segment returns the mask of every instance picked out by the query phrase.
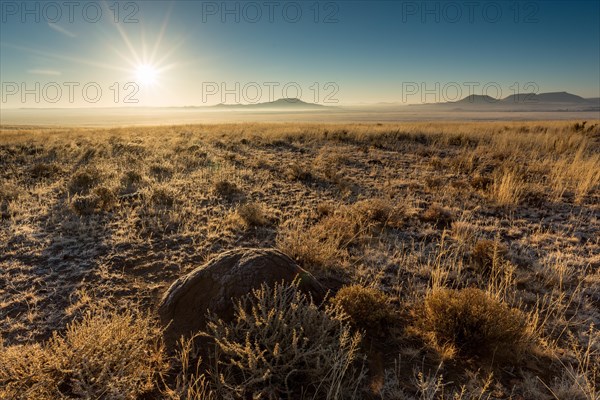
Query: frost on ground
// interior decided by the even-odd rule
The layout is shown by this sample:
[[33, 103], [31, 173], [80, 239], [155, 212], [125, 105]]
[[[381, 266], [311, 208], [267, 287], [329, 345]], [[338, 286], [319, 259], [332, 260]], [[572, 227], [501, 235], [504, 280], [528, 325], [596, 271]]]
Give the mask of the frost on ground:
[[[324, 398], [426, 399], [449, 398], [596, 398], [599, 378], [600, 264], [600, 128], [597, 123], [564, 122], [430, 123], [333, 125], [287, 124], [245, 124], [91, 129], [4, 127], [0, 130], [0, 340], [0, 387], [19, 388], [39, 382], [30, 394], [43, 399], [46, 384], [68, 398], [103, 393], [103, 387], [86, 387], [84, 374], [64, 375], [64, 365], [55, 358], [86, 348], [80, 333], [99, 325], [148, 330], [147, 338], [130, 335], [131, 345], [119, 365], [139, 365], [139, 353], [152, 354], [152, 361], [136, 368], [123, 368], [103, 380], [114, 397], [177, 398], [218, 398], [253, 395], [298, 398], [312, 390]], [[232, 352], [217, 351], [214, 356], [231, 375], [211, 374], [209, 363], [196, 360], [189, 342], [176, 357], [162, 353], [154, 322], [156, 302], [171, 282], [220, 252], [239, 247], [278, 247], [330, 288], [332, 300], [319, 309], [298, 298], [297, 307], [309, 307], [317, 318], [329, 318], [352, 355], [353, 376], [363, 377], [360, 388], [294, 387], [279, 376], [261, 380], [251, 374], [264, 368], [232, 368]], [[60, 374], [37, 373], [27, 356], [55, 365]], [[342, 375], [322, 378], [325, 386], [342, 383]], [[15, 371], [27, 371], [41, 379], [21, 378]], [[235, 329], [225, 334], [235, 351]], [[519, 354], [504, 354], [510, 341]], [[92, 329], [109, 335], [115, 329]], [[265, 353], [265, 363], [278, 355]], [[242, 353], [246, 362], [257, 355]], [[332, 350], [328, 354], [349, 357]]]

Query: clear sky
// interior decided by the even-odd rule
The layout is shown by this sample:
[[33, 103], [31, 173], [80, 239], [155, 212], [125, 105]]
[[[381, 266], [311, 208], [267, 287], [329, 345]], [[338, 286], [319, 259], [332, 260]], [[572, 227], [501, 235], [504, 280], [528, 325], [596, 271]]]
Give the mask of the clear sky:
[[108, 1], [94, 2], [84, 1], [26, 2], [1, 0], [0, 67], [2, 107], [177, 106], [266, 101], [284, 97], [299, 97], [310, 102], [349, 104], [389, 102], [413, 103], [454, 100], [472, 93], [504, 98], [512, 93], [566, 91], [586, 97], [600, 97], [600, 1], [311, 1]]

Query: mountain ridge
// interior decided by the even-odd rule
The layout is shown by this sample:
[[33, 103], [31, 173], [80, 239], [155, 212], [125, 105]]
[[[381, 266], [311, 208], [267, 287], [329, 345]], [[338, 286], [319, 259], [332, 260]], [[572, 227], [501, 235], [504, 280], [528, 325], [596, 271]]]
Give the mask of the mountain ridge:
[[282, 98], [269, 102], [265, 102], [250, 104], [230, 104], [222, 103], [212, 106], [213, 108], [228, 109], [240, 109], [259, 108], [263, 109], [267, 108], [276, 109], [284, 108], [289, 109], [321, 109], [327, 107], [323, 105], [315, 103], [311, 103], [305, 102], [297, 98]]
[[510, 111], [514, 112], [531, 111], [546, 111], [550, 112], [569, 111], [600, 111], [600, 102], [597, 98], [589, 99], [563, 91], [561, 92], [531, 93], [523, 93], [513, 94], [506, 97], [498, 99], [483, 95], [470, 95], [462, 99], [454, 101], [419, 104], [413, 106], [459, 111]]

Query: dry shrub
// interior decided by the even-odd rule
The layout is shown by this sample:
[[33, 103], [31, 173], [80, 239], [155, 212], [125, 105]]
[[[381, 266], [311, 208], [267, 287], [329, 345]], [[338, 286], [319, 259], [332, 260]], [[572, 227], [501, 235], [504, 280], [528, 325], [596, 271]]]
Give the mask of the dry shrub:
[[430, 165], [435, 169], [433, 170], [443, 170], [445, 167], [446, 169], [447, 161], [443, 159], [436, 155], [429, 157], [429, 161]]
[[5, 182], [5, 183], [0, 184], [0, 218], [9, 218], [11, 210], [10, 204], [16, 201], [21, 195], [22, 189], [16, 185], [12, 183]]
[[249, 161], [249, 165], [251, 168], [258, 169], [263, 169], [268, 170], [272, 169], [272, 166], [269, 159], [262, 155], [258, 155], [250, 160]]
[[344, 164], [347, 164], [351, 162], [351, 159], [345, 151], [344, 149], [340, 149], [328, 147], [325, 147], [320, 150], [313, 163], [316, 167], [333, 166], [336, 168], [338, 168]]
[[432, 189], [432, 190], [439, 189], [445, 186], [448, 182], [448, 180], [444, 178], [440, 177], [430, 176], [425, 177], [425, 181], [427, 188]]
[[589, 126], [586, 129], [586, 125], [588, 121], [583, 121], [582, 123], [576, 122], [572, 127], [572, 132], [591, 133], [598, 129], [598, 124], [593, 124]]
[[339, 194], [344, 197], [347, 197], [358, 192], [358, 188], [356, 184], [349, 178], [345, 177], [341, 174], [337, 174], [335, 178], [330, 181], [335, 185], [335, 188]]
[[100, 170], [94, 167], [87, 167], [78, 171], [74, 174], [69, 184], [69, 192], [72, 194], [84, 194], [89, 192], [92, 188], [96, 186], [100, 183], [102, 179], [102, 175]]
[[97, 149], [93, 147], [89, 147], [82, 152], [77, 160], [77, 163], [81, 165], [82, 164], [87, 164], [91, 163], [92, 159], [96, 158], [99, 154]]
[[234, 305], [234, 317], [232, 322], [225, 322], [212, 316], [208, 325], [208, 335], [216, 344], [213, 356], [217, 363], [209, 373], [216, 391], [222, 399], [258, 398], [265, 399], [296, 398], [315, 398], [330, 399], [349, 398], [361, 383], [362, 374], [355, 367], [362, 335], [352, 332], [345, 321], [347, 317], [340, 307], [328, 305], [321, 309], [299, 288], [299, 281], [289, 284], [275, 284], [272, 288], [265, 285], [243, 298]]
[[164, 207], [169, 208], [171, 207], [176, 203], [177, 195], [173, 189], [167, 186], [159, 186], [153, 188], [150, 194], [150, 200], [153, 205], [160, 207]]
[[381, 228], [387, 226], [395, 227], [401, 225], [401, 213], [386, 201], [379, 199], [371, 199], [356, 203], [350, 206], [339, 206], [337, 210], [327, 210], [331, 214], [325, 215], [315, 224], [309, 225], [304, 221], [293, 220], [283, 226], [277, 238], [277, 245], [285, 253], [296, 259], [300, 264], [309, 269], [338, 269], [344, 266], [349, 256], [348, 250], [368, 243]]
[[351, 322], [357, 327], [364, 329], [380, 328], [391, 321], [393, 314], [389, 302], [389, 298], [383, 292], [371, 287], [364, 287], [360, 285], [343, 286], [331, 300], [332, 304], [336, 305], [342, 308], [350, 317]]
[[103, 311], [98, 311], [93, 314], [87, 314], [81, 321], [70, 324], [63, 337], [56, 334], [44, 344], [18, 345], [4, 348], [0, 347], [0, 398], [50, 400], [68, 398], [134, 399], [154, 391], [157, 375], [165, 369], [159, 331], [147, 317], [135, 316], [131, 313], [119, 314]]
[[202, 151], [198, 151], [192, 154], [179, 154], [173, 161], [177, 169], [188, 173], [203, 168], [213, 165], [213, 162], [206, 152]]
[[248, 203], [240, 206], [237, 210], [238, 215], [242, 218], [245, 226], [248, 227], [264, 226], [268, 225], [272, 222], [268, 217], [264, 208], [261, 204], [255, 203]]
[[502, 262], [505, 258], [508, 252], [507, 247], [497, 241], [484, 239], [477, 241], [473, 247], [471, 254], [471, 259], [476, 269], [485, 274], [489, 274], [492, 270], [494, 266]]
[[316, 158], [312, 166], [313, 174], [319, 177], [320, 181], [332, 183], [341, 195], [347, 195], [353, 192], [354, 186], [353, 181], [344, 176], [343, 169], [344, 164], [351, 162], [348, 156], [339, 152], [329, 152], [325, 149], [323, 149]]
[[348, 258], [348, 248], [359, 243], [367, 233], [367, 229], [357, 220], [353, 214], [347, 212], [348, 208], [342, 208], [335, 213], [323, 218], [314, 225], [310, 225], [302, 221], [292, 221], [283, 226], [277, 238], [277, 245], [283, 252], [289, 255], [307, 269], [318, 270], [335, 270], [344, 266]]
[[104, 211], [109, 211], [115, 206], [117, 202], [117, 198], [113, 190], [109, 188], [104, 186], [99, 186], [101, 187], [97, 187], [93, 190], [93, 194], [97, 199], [99, 208]]
[[141, 140], [139, 141], [135, 140], [134, 142], [125, 143], [119, 142], [113, 143], [112, 152], [113, 156], [129, 156], [133, 158], [145, 155], [149, 152], [144, 146], [145, 145], [140, 144]]
[[493, 179], [487, 176], [477, 174], [472, 177], [470, 181], [471, 186], [475, 189], [482, 190], [487, 190], [492, 184], [493, 183]]
[[323, 177], [324, 180], [332, 183], [337, 184], [341, 182], [344, 182], [343, 175], [340, 171], [340, 167], [332, 164], [328, 164], [324, 165], [320, 165], [318, 168], [319, 175]]
[[53, 177], [60, 173], [61, 169], [55, 164], [42, 163], [38, 163], [30, 168], [29, 172], [31, 177], [35, 179], [48, 179]]
[[[312, 226], [303, 221], [293, 220], [284, 224], [280, 229], [277, 238], [277, 247], [294, 259], [305, 268], [313, 271], [318, 270], [334, 270], [343, 266], [348, 256], [347, 250], [343, 239], [345, 236], [343, 232], [335, 231], [328, 232], [325, 224], [320, 222]], [[335, 216], [328, 216], [323, 219], [328, 220]]]
[[353, 211], [359, 214], [360, 217], [370, 222], [374, 222], [383, 226], [398, 227], [402, 225], [402, 218], [403, 214], [399, 208], [395, 206], [388, 200], [380, 198], [374, 198], [370, 199], [364, 200], [358, 202], [353, 205]]
[[326, 180], [330, 182], [336, 182], [341, 179], [339, 172], [344, 163], [348, 161], [347, 156], [337, 153], [328, 152], [327, 150], [323, 149], [315, 159], [313, 163], [313, 170], [320, 175]]
[[331, 215], [335, 212], [336, 207], [334, 203], [330, 202], [322, 202], [317, 205], [316, 209], [317, 215], [318, 218], [322, 218]]
[[149, 166], [149, 172], [157, 181], [162, 182], [167, 180], [171, 178], [173, 174], [173, 169], [170, 165], [164, 164], [160, 164], [156, 163]]
[[312, 175], [310, 171], [306, 169], [298, 163], [292, 163], [285, 168], [284, 173], [285, 177], [290, 180], [301, 181], [307, 181], [311, 179]]
[[542, 186], [538, 184], [529, 184], [526, 191], [523, 193], [522, 203], [528, 206], [532, 207], [543, 208], [545, 203], [548, 199], [548, 195]]
[[87, 216], [95, 213], [97, 209], [98, 205], [97, 198], [92, 195], [85, 195], [75, 194], [70, 202], [70, 206], [73, 211], [77, 214], [83, 216]]
[[446, 228], [450, 227], [454, 219], [453, 214], [447, 209], [443, 207], [438, 204], [432, 204], [429, 208], [422, 213], [421, 218], [422, 221], [432, 223], [439, 228]]
[[95, 188], [90, 194], [76, 194], [71, 198], [70, 206], [75, 213], [84, 216], [96, 213], [109, 211], [113, 209], [117, 202], [117, 198], [112, 190], [103, 186]]
[[500, 302], [479, 289], [473, 288], [467, 288], [462, 290], [442, 289], [433, 290], [425, 299], [425, 303], [416, 323], [418, 333], [425, 337], [439, 350], [446, 355], [457, 355], [467, 357], [478, 357], [483, 359], [510, 362], [518, 359], [523, 356], [529, 342], [526, 319], [523, 313]]
[[0, 184], [0, 202], [7, 202], [14, 201], [18, 199], [22, 191], [20, 187], [10, 182], [4, 182]]
[[450, 165], [457, 173], [470, 175], [479, 167], [480, 159], [476, 153], [469, 149], [462, 149], [459, 154], [452, 158], [449, 163]]
[[223, 198], [230, 199], [234, 197], [239, 194], [239, 190], [236, 184], [225, 180], [220, 180], [215, 183], [213, 187], [214, 193]]
[[121, 186], [122, 184], [121, 194], [132, 194], [137, 192], [142, 185], [144, 180], [141, 174], [136, 171], [131, 170], [126, 172], [121, 179]]

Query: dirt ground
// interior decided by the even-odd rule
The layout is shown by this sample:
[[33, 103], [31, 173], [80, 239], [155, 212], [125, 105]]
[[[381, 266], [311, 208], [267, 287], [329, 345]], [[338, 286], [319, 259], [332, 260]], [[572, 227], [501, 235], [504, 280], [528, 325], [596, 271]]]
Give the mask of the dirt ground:
[[[66, 327], [92, 305], [104, 304], [117, 310], [138, 309], [153, 313], [161, 295], [173, 281], [222, 251], [240, 247], [279, 247], [334, 292], [352, 283], [375, 288], [384, 293], [398, 317], [394, 326], [366, 334], [376, 361], [371, 363], [373, 390], [383, 398], [402, 398], [399, 393], [420, 393], [417, 369], [434, 384], [442, 375], [450, 387], [483, 387], [490, 369], [494, 376], [483, 392], [499, 398], [586, 398], [598, 381], [600, 302], [600, 121], [504, 122], [491, 123], [315, 124], [242, 124], [120, 128], [116, 129], [8, 127], [0, 128], [0, 331], [4, 346], [40, 342]], [[430, 292], [443, 288], [462, 289], [473, 286], [526, 314], [530, 330], [536, 333], [535, 351], [516, 366], [496, 366], [449, 355], [409, 329], [416, 310]]]

